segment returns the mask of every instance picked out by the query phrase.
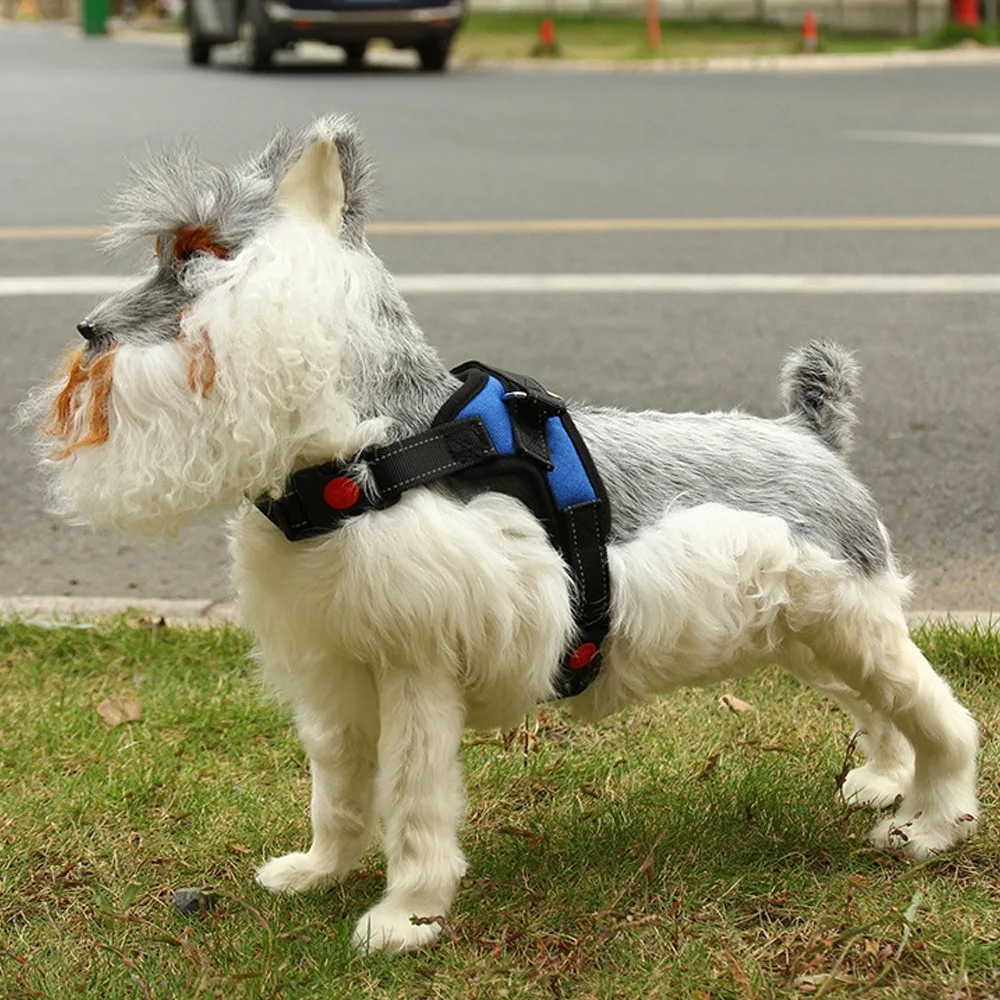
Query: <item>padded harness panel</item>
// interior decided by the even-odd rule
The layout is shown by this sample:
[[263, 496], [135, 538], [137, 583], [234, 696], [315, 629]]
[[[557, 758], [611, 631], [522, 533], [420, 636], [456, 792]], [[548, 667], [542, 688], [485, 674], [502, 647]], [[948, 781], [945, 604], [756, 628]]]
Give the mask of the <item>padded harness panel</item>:
[[[573, 576], [576, 635], [554, 683], [559, 698], [579, 695], [596, 677], [601, 663], [601, 647], [610, 627], [610, 587], [606, 551], [611, 518], [603, 483], [562, 399], [530, 378], [469, 361], [452, 372], [463, 384], [444, 404], [427, 430], [389, 445], [364, 450], [350, 463], [328, 463], [293, 473], [281, 498], [259, 498], [256, 506], [293, 542], [330, 533], [350, 518], [392, 506], [407, 489], [441, 480], [453, 480], [476, 490], [496, 490], [520, 499], [544, 525], [551, 541], [560, 552]], [[367, 466], [375, 490], [364, 491], [356, 480], [359, 465]]]

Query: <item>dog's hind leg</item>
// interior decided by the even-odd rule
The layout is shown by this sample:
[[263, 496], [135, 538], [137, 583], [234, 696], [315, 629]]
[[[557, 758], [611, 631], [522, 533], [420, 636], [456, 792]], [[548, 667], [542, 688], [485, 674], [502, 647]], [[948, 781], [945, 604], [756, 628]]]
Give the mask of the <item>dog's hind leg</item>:
[[838, 791], [838, 798], [846, 804], [883, 809], [891, 807], [910, 792], [913, 782], [915, 763], [913, 747], [894, 723], [883, 714], [873, 711], [865, 703], [846, 694], [839, 695], [829, 692], [855, 719], [855, 743], [860, 749], [866, 760], [864, 764], [851, 770], [845, 775], [843, 784]]
[[[878, 846], [902, 847], [912, 856], [920, 858], [945, 849], [972, 835], [978, 823], [977, 774], [978, 729], [970, 714], [955, 699], [947, 683], [936, 674], [917, 646], [906, 634], [887, 653], [888, 694], [896, 698], [889, 712], [890, 718], [913, 746], [915, 757], [914, 778], [897, 816], [881, 822], [870, 835]], [[897, 672], [907, 678], [901, 683], [893, 675]]]
[[257, 871], [257, 881], [271, 892], [299, 892], [340, 879], [355, 867], [372, 840], [378, 725], [376, 693], [372, 679], [366, 672], [357, 669], [339, 671], [338, 696], [296, 708], [299, 735], [310, 761], [312, 843], [308, 851], [292, 853], [269, 860]]
[[[976, 765], [978, 737], [977, 724], [955, 698], [946, 682], [936, 673], [910, 637], [898, 599], [898, 579], [887, 573], [884, 578], [850, 582], [838, 588], [832, 614], [803, 634], [821, 664], [828, 668], [845, 688], [856, 693], [874, 719], [885, 721], [876, 726], [876, 740], [888, 741], [891, 753], [900, 754], [900, 745], [891, 727], [895, 727], [912, 747], [914, 755], [913, 775], [897, 815], [877, 824], [870, 837], [879, 846], [900, 847], [917, 859], [948, 848], [972, 835], [977, 825]], [[868, 774], [859, 774], [851, 783], [858, 790], [875, 774], [880, 774], [876, 743], [875, 765]]]
[[466, 865], [458, 843], [458, 831], [464, 811], [464, 791], [458, 755], [466, 713], [459, 692], [446, 671], [386, 671], [379, 680], [381, 731], [378, 748], [379, 766], [378, 780], [379, 804], [385, 827], [384, 840], [387, 862], [387, 890], [384, 898], [358, 921], [352, 940], [355, 946], [366, 950], [407, 951], [431, 944], [441, 933], [440, 919], [446, 916]]
[[789, 644], [784, 661], [787, 668], [797, 679], [818, 689], [833, 700], [854, 719], [855, 727], [853, 742], [860, 750], [867, 762], [847, 773], [836, 795], [845, 804], [883, 809], [891, 806], [911, 788], [914, 771], [914, 753], [910, 743], [884, 713], [874, 711], [830, 671], [821, 667], [810, 649], [800, 644]]

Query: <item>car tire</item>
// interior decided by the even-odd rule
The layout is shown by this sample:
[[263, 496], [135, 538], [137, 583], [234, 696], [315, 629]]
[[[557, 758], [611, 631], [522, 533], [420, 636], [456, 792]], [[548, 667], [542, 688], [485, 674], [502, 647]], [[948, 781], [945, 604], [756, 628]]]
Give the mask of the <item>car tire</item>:
[[451, 46], [451, 37], [446, 38], [435, 38], [429, 39], [416, 47], [422, 69], [427, 72], [440, 72], [446, 69]]
[[263, 15], [258, 11], [255, 3], [249, 2], [243, 7], [239, 28], [240, 40], [243, 50], [243, 62], [245, 67], [252, 72], [265, 72], [271, 68], [274, 49], [274, 45], [269, 38], [263, 23]]
[[345, 54], [346, 62], [350, 67], [359, 68], [364, 64], [368, 41], [364, 41], [348, 43], [342, 46]]
[[210, 62], [212, 45], [197, 36], [189, 35], [188, 54], [188, 59], [189, 63], [195, 66], [207, 66]]
[[193, 11], [189, 3], [188, 24], [188, 60], [190, 64], [197, 66], [204, 66], [209, 64], [212, 45], [201, 36], [198, 24]]

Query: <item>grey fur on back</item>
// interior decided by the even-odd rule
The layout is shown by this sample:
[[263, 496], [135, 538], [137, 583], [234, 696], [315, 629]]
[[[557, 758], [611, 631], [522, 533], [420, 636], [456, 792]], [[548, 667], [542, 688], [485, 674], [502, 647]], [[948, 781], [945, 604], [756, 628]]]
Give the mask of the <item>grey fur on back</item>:
[[571, 412], [604, 480], [612, 512], [612, 543], [626, 541], [657, 522], [669, 509], [684, 509], [707, 503], [720, 503], [732, 508], [781, 518], [795, 536], [814, 543], [868, 575], [884, 570], [890, 559], [875, 500], [842, 460], [793, 415], [773, 421], [740, 412], [694, 413], [629, 412], [611, 408], [573, 407]]
[[851, 400], [860, 394], [860, 368], [852, 354], [836, 344], [828, 341], [812, 341], [787, 356], [781, 368], [781, 396], [788, 413], [799, 418], [832, 449], [842, 454], [849, 451], [853, 442], [852, 429], [857, 420]]
[[782, 518], [794, 535], [814, 543], [869, 576], [890, 566], [888, 543], [874, 499], [841, 458], [851, 443], [851, 429], [856, 420], [851, 400], [858, 395], [860, 368], [850, 353], [833, 342], [812, 342], [788, 354], [781, 368], [780, 391], [789, 415], [774, 421], [739, 412], [695, 413], [628, 412], [611, 408], [575, 407], [572, 413], [604, 480], [612, 511], [612, 542], [627, 541], [671, 509], [683, 509], [714, 502], [738, 509]]

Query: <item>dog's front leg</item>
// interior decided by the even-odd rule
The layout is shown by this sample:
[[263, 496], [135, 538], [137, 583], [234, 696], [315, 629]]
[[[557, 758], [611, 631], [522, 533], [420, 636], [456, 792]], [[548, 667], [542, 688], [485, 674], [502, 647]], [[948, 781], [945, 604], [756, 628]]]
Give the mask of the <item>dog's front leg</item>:
[[406, 951], [429, 945], [439, 936], [442, 927], [432, 919], [446, 915], [466, 865], [458, 843], [458, 830], [464, 810], [464, 792], [458, 755], [464, 723], [464, 708], [457, 688], [450, 676], [436, 676], [431, 670], [419, 674], [385, 673], [380, 682], [380, 720], [378, 792], [380, 808], [385, 824], [385, 848], [387, 859], [387, 890], [384, 898], [358, 921], [352, 938], [356, 948]]
[[378, 725], [377, 698], [371, 676], [359, 670], [353, 676], [344, 671], [337, 698], [318, 707], [300, 707], [296, 714], [299, 734], [309, 758], [312, 783], [311, 806], [312, 844], [307, 852], [293, 852], [270, 860], [257, 871], [257, 881], [271, 892], [300, 892], [341, 878], [354, 868], [372, 840]]

